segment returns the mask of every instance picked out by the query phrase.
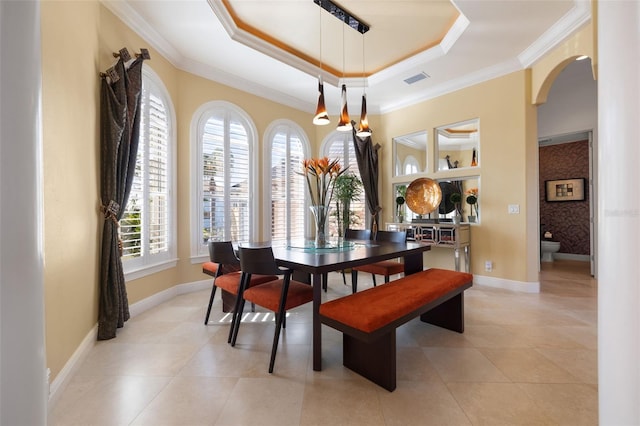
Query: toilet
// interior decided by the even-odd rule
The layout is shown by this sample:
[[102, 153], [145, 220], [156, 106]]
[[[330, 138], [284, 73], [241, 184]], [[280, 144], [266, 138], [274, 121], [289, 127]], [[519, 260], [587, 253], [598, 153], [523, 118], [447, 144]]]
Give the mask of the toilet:
[[545, 240], [541, 240], [541, 250], [542, 254], [541, 259], [542, 262], [553, 262], [554, 260], [553, 253], [559, 252], [560, 246], [560, 242]]

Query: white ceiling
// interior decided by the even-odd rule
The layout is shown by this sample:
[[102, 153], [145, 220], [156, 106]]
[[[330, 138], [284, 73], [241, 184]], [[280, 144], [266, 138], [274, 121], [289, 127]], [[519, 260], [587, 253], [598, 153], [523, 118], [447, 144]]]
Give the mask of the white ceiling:
[[[144, 39], [154, 48], [180, 69], [312, 113], [317, 100], [318, 63], [322, 60], [326, 102], [329, 113], [335, 116], [339, 108], [339, 85], [343, 80], [331, 68], [353, 76], [345, 79], [349, 95], [348, 101], [352, 116], [359, 115], [360, 101], [365, 83], [369, 113], [383, 113], [531, 66], [543, 55], [590, 20], [591, 7], [589, 0], [456, 0], [452, 2], [458, 13], [453, 23], [450, 15], [430, 17], [430, 0], [346, 0], [336, 2], [371, 25], [371, 30], [363, 36], [323, 11], [309, 0], [102, 0], [105, 5]], [[416, 28], [416, 37], [428, 37], [420, 26], [446, 28], [445, 34], [424, 50], [407, 57], [407, 49], [416, 49], [406, 42], [407, 32], [402, 27]], [[277, 39], [277, 43], [256, 36], [256, 31], [247, 31], [237, 22], [249, 24], [256, 30]], [[408, 86], [403, 80], [422, 72], [431, 77]], [[322, 24], [323, 58], [319, 57], [320, 49], [319, 20]], [[365, 70], [366, 80], [361, 73], [366, 63], [376, 64]], [[398, 47], [380, 52], [379, 45]], [[265, 12], [264, 4], [272, 5], [273, 13]], [[390, 50], [398, 55], [397, 61], [388, 54]], [[294, 54], [286, 49], [294, 45]]]

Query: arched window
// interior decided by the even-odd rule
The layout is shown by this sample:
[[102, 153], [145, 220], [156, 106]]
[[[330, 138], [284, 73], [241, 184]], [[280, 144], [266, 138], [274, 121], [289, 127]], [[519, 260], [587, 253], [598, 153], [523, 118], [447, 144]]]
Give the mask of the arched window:
[[306, 184], [303, 176], [299, 173], [302, 169], [301, 164], [302, 160], [309, 157], [309, 145], [303, 130], [296, 124], [288, 120], [279, 120], [270, 125], [266, 132], [266, 142], [267, 148], [265, 152], [271, 155], [265, 155], [265, 170], [269, 170], [269, 178], [265, 182], [269, 188], [265, 187], [266, 203], [270, 206], [265, 211], [265, 223], [270, 223], [270, 233], [265, 240], [280, 241], [291, 239], [301, 239], [305, 237], [306, 222], [309, 216], [306, 206]]
[[414, 174], [419, 172], [419, 164], [417, 160], [414, 156], [410, 155], [409, 155], [405, 158], [404, 165], [404, 173], [405, 175]]
[[120, 234], [123, 241], [123, 267], [128, 279], [133, 279], [175, 265], [176, 250], [175, 235], [176, 231], [175, 220], [175, 162], [174, 158], [175, 146], [175, 117], [170, 97], [160, 78], [144, 63], [142, 71], [142, 90], [140, 112], [141, 117], [138, 149], [133, 184], [123, 217], [120, 221]]
[[[361, 180], [356, 157], [353, 141], [353, 137], [351, 132], [342, 132], [334, 131], [324, 140], [322, 148], [322, 156], [326, 156], [330, 159], [338, 158], [343, 167], [348, 167], [348, 173], [353, 173]], [[352, 201], [350, 206], [352, 213], [352, 221], [350, 224], [350, 228], [366, 228], [367, 222], [364, 194], [364, 190], [359, 199]], [[329, 226], [330, 235], [337, 235], [337, 229], [335, 216], [331, 215]], [[335, 202], [333, 207], [335, 210]]]
[[194, 197], [196, 203], [193, 208], [194, 216], [192, 222], [193, 256], [208, 254], [207, 244], [211, 240], [253, 241], [256, 230], [253, 207], [255, 169], [255, 129], [249, 117], [244, 111], [232, 104], [220, 101], [215, 101], [206, 104], [197, 111], [192, 122], [192, 134], [196, 134], [192, 168], [195, 173], [193, 186], [197, 193]]

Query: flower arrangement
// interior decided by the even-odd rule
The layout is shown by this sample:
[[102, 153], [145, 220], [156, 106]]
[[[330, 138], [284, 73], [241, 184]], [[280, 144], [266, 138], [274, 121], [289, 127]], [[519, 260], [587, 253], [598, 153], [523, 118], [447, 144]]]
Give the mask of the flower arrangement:
[[338, 159], [331, 160], [327, 157], [320, 158], [304, 159], [302, 162], [302, 174], [305, 178], [312, 203], [311, 209], [314, 214], [316, 225], [316, 244], [323, 247], [326, 243], [325, 228], [336, 179], [344, 173], [348, 168], [343, 169], [339, 163]]
[[[472, 216], [473, 215], [477, 216], [478, 214], [478, 208], [477, 204], [478, 200], [478, 188], [470, 188], [470, 189], [466, 191], [467, 197], [466, 196], [466, 201], [470, 206]], [[474, 212], [474, 208], [475, 210], [475, 215]]]

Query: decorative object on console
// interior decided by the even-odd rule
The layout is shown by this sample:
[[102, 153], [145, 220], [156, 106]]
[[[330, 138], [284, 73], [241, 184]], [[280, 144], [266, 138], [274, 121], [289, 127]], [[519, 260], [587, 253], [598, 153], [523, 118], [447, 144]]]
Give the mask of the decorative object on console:
[[[470, 213], [471, 213], [468, 217], [468, 222], [476, 222], [478, 214], [478, 204], [477, 206], [478, 198], [478, 188], [472, 188], [468, 190], [467, 189], [466, 194], [467, 194], [466, 201], [470, 206]], [[474, 211], [475, 208], [475, 213]]]
[[399, 185], [396, 189], [398, 195], [395, 200], [396, 204], [396, 218], [397, 222], [402, 223], [404, 220], [404, 205], [406, 201], [405, 197], [407, 189], [406, 185]]
[[326, 245], [326, 223], [333, 194], [336, 179], [345, 172], [347, 168], [342, 169], [337, 158], [331, 161], [326, 157], [315, 159], [306, 159], [302, 161], [303, 169], [301, 173], [306, 179], [309, 195], [312, 201], [311, 209], [314, 215], [316, 227], [316, 246], [323, 247]]
[[406, 191], [405, 196], [407, 206], [410, 210], [419, 215], [429, 214], [437, 208], [442, 199], [442, 191], [440, 185], [435, 180], [428, 178], [418, 178], [411, 182]]
[[462, 197], [460, 193], [461, 192], [454, 192], [450, 194], [449, 198], [451, 202], [454, 205], [455, 209], [455, 215], [453, 219], [454, 223], [460, 224], [462, 215], [461, 209], [461, 205]]

